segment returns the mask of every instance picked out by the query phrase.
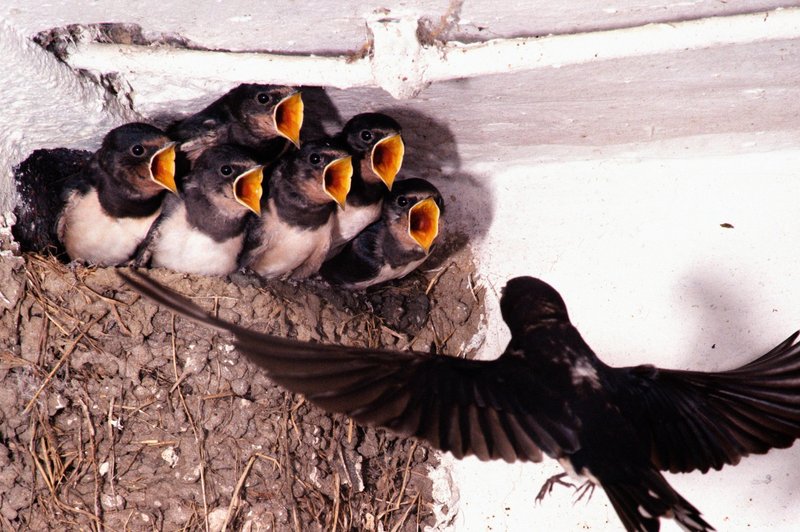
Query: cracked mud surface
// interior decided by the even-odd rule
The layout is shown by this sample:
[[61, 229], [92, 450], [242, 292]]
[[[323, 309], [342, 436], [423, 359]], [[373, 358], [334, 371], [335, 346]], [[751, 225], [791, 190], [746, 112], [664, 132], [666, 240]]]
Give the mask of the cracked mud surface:
[[[330, 415], [277, 387], [230, 345], [230, 338], [170, 314], [127, 288], [111, 268], [93, 269], [67, 265], [35, 253], [21, 257], [0, 256], [0, 307], [0, 527], [9, 529], [220, 530], [225, 526], [238, 530], [416, 530], [434, 521], [428, 469], [438, 463], [437, 455], [420, 442], [398, 439], [387, 431], [357, 426], [344, 416]], [[363, 293], [338, 292], [321, 283], [264, 282], [238, 274], [225, 280], [152, 270], [153, 276], [224, 318], [257, 329], [304, 340], [440, 352], [468, 357], [480, 341], [475, 335], [483, 319], [483, 291], [473, 289], [471, 260], [466, 250], [460, 250], [403, 280]]]

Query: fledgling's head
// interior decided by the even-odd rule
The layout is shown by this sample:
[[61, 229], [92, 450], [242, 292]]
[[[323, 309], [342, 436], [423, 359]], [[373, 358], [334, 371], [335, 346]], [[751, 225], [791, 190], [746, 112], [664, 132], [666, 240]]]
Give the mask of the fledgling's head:
[[349, 120], [342, 130], [342, 136], [350, 152], [359, 157], [362, 179], [382, 182], [391, 190], [396, 176], [402, 165], [405, 149], [401, 134], [401, 126], [393, 119], [385, 114], [377, 113], [364, 113], [355, 116]]
[[266, 140], [277, 137], [282, 137], [288, 139], [296, 146], [300, 145], [300, 132], [302, 127], [304, 115], [304, 105], [300, 92], [293, 87], [262, 84], [248, 84], [239, 85], [230, 91], [219, 100], [226, 103], [232, 114], [239, 122], [246, 126], [251, 133]]
[[540, 279], [526, 276], [514, 278], [508, 281], [503, 290], [500, 302], [501, 312], [503, 318], [513, 335], [523, 333], [526, 327], [537, 324], [545, 320], [553, 320], [559, 322], [569, 322], [566, 305], [559, 293], [551, 286]]
[[349, 192], [353, 173], [352, 158], [347, 151], [339, 147], [330, 139], [320, 139], [304, 143], [302, 148], [288, 157], [278, 169], [284, 179], [288, 181], [294, 189], [315, 204], [322, 205], [333, 202], [343, 207]]
[[184, 189], [189, 193], [193, 190], [198, 190], [222, 212], [231, 215], [242, 215], [248, 210], [260, 215], [260, 203], [262, 192], [263, 168], [245, 150], [233, 145], [218, 145], [205, 150], [196, 162], [190, 174], [186, 175]]
[[178, 191], [175, 182], [175, 145], [162, 130], [145, 123], [129, 123], [113, 129], [105, 136], [101, 147], [95, 155], [98, 163], [103, 170], [124, 186], [129, 186], [143, 196], [154, 196], [166, 189], [174, 193]]
[[439, 234], [442, 216], [444, 212], [444, 201], [438, 189], [428, 181], [418, 178], [411, 178], [397, 181], [390, 195], [384, 201], [382, 216], [396, 240], [406, 244], [411, 250], [415, 247], [428, 254]]

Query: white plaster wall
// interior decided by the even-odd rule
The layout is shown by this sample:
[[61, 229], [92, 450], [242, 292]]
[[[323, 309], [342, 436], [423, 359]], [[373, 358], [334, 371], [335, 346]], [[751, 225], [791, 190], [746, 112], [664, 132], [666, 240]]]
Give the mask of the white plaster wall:
[[[522, 274], [540, 276], [560, 290], [583, 336], [608, 363], [623, 365], [649, 362], [668, 367], [712, 370], [733, 367], [765, 351], [800, 326], [800, 290], [797, 245], [800, 228], [797, 205], [800, 188], [800, 40], [794, 39], [744, 44], [437, 83], [410, 100], [398, 102], [376, 87], [310, 93], [309, 117], [332, 130], [357, 111], [382, 109], [397, 116], [405, 128], [408, 146], [405, 172], [431, 177], [446, 193], [450, 228], [468, 233], [477, 255], [480, 279], [489, 286], [485, 358], [496, 356], [508, 338], [495, 303], [505, 279]], [[269, 8], [242, 2], [165, 3], [143, 0], [136, 3], [63, 1], [0, 7], [2, 50], [0, 82], [7, 103], [0, 107], [0, 207], [10, 207], [10, 168], [36, 147], [64, 146], [95, 149], [104, 132], [131, 116], [25, 40], [36, 31], [68, 23], [110, 21], [139, 23], [149, 32], [176, 32], [203, 46], [233, 50], [273, 50], [299, 52], [355, 52], [368, 38], [363, 20], [386, 2], [271, 2]], [[577, 3], [567, 9], [558, 1], [518, 2], [499, 13], [496, 2], [391, 2], [389, 7], [436, 21], [444, 17], [446, 36], [473, 39], [605, 29], [794, 5], [798, 2], [698, 1], [663, 3], [642, 1]], [[553, 462], [526, 465], [482, 464], [470, 460], [453, 464], [451, 491], [460, 495], [451, 527], [456, 530], [620, 530], [619, 522], [600, 489], [588, 504], [572, 505], [569, 490], [558, 490], [539, 507], [532, 503], [541, 482], [559, 469]], [[670, 481], [720, 530], [795, 530], [800, 522], [800, 450], [795, 446], [712, 474], [671, 476]], [[224, 82], [172, 79], [166, 73], [159, 101], [132, 92], [137, 110], [149, 117], [165, 111], [190, 112], [229, 88]], [[253, 74], [269, 82], [269, 72]]]
[[[632, 365], [647, 361], [666, 367], [712, 370], [733, 368], [766, 351], [800, 326], [800, 277], [795, 243], [800, 233], [797, 210], [800, 149], [790, 148], [743, 154], [703, 155], [704, 139], [689, 138], [682, 143], [689, 155], [675, 154], [666, 146], [657, 154], [630, 154], [591, 160], [512, 166], [490, 163], [475, 172], [479, 176], [493, 175], [494, 218], [480, 247], [482, 277], [497, 291], [508, 277], [532, 273], [554, 284], [566, 300], [572, 319], [590, 345], [606, 361], [614, 365]], [[604, 494], [599, 489], [590, 503], [572, 505], [570, 489], [560, 489], [535, 508], [532, 501], [545, 478], [559, 471], [557, 464], [511, 466], [473, 462], [455, 467], [453, 477], [463, 496], [455, 530], [620, 530], [620, 525]], [[707, 474], [669, 475], [670, 482], [720, 530], [796, 530], [800, 519], [799, 447], [791, 449], [745, 459], [738, 466]], [[508, 338], [498, 318], [493, 319], [485, 351], [497, 352]], [[678, 530], [671, 522], [664, 530]], [[733, 229], [719, 227], [729, 222]]]
[[0, 92], [4, 101], [0, 107], [0, 212], [9, 211], [15, 200], [12, 168], [27, 157], [34, 149], [59, 146], [95, 149], [107, 130], [132, 119], [136, 115], [112, 102], [106, 102], [102, 89], [77, 77], [74, 72], [29, 40], [29, 36], [21, 33], [7, 21], [0, 20]]

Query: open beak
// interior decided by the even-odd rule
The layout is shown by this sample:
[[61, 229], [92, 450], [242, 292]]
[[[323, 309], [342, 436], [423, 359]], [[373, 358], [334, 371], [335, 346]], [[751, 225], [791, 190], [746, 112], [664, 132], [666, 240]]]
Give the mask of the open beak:
[[340, 207], [344, 208], [347, 195], [350, 190], [353, 172], [352, 159], [350, 155], [333, 161], [328, 164], [323, 171], [323, 187], [325, 191]]
[[304, 106], [300, 92], [296, 92], [282, 99], [276, 106], [274, 110], [274, 121], [276, 129], [280, 135], [286, 138], [299, 148], [300, 144], [300, 131], [302, 126], [304, 115]]
[[233, 184], [233, 191], [236, 201], [258, 215], [261, 213], [260, 202], [263, 192], [262, 186], [263, 174], [263, 166], [257, 166], [240, 174], [235, 180]]
[[400, 134], [396, 134], [381, 140], [372, 148], [371, 161], [373, 171], [377, 174], [387, 187], [391, 190], [394, 180], [402, 165], [404, 154], [404, 144]]
[[439, 227], [440, 209], [433, 198], [428, 198], [415, 204], [409, 211], [409, 226], [408, 230], [409, 234], [423, 249], [427, 254], [431, 246], [438, 235]]
[[174, 193], [177, 193], [177, 188], [175, 180], [175, 169], [176, 147], [177, 143], [171, 142], [166, 145], [155, 153], [150, 162], [151, 179], [158, 184]]

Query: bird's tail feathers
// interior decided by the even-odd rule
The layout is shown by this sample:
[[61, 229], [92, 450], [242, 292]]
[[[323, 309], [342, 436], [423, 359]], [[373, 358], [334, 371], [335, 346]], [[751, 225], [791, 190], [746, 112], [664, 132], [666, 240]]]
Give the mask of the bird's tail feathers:
[[626, 480], [600, 480], [601, 484], [627, 531], [647, 532], [658, 531], [660, 527], [660, 517], [674, 518], [682, 529], [692, 532], [705, 532], [716, 530], [702, 518], [700, 511], [674, 490], [660, 473], [653, 469]]

